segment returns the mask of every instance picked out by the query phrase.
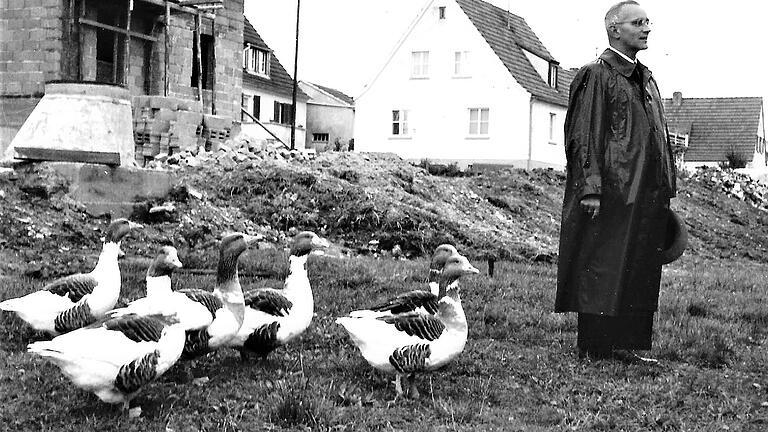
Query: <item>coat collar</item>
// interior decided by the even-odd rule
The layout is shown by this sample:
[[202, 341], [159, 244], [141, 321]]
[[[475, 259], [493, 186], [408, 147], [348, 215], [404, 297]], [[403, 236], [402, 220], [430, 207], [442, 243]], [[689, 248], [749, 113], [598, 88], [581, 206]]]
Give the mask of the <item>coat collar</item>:
[[602, 60], [606, 62], [624, 76], [627, 77], [631, 76], [636, 66], [639, 67], [643, 77], [650, 76], [650, 71], [638, 60], [636, 64], [627, 61], [610, 49], [607, 49], [598, 57]]

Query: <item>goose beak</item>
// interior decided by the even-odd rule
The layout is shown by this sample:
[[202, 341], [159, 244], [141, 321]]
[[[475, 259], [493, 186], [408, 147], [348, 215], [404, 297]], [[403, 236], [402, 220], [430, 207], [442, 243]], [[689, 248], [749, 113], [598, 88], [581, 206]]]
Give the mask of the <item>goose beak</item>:
[[462, 270], [465, 274], [469, 275], [474, 274], [479, 274], [480, 272], [479, 270], [468, 262], [467, 262]]
[[178, 269], [178, 268], [182, 268], [183, 266], [180, 260], [178, 259], [176, 259], [171, 262], [171, 263], [174, 267]]
[[313, 238], [312, 243], [312, 247], [315, 248], [326, 248], [330, 247], [330, 243], [327, 239], [317, 236]]
[[118, 249], [118, 259], [122, 259], [126, 256], [125, 252], [121, 249]]
[[129, 225], [129, 229], [133, 230], [134, 229], [140, 229], [145, 227], [141, 224], [134, 222], [129, 221], [128, 223]]
[[253, 235], [243, 234], [243, 238], [246, 243], [247, 247], [251, 247], [255, 244], [264, 239], [264, 236], [260, 234]]

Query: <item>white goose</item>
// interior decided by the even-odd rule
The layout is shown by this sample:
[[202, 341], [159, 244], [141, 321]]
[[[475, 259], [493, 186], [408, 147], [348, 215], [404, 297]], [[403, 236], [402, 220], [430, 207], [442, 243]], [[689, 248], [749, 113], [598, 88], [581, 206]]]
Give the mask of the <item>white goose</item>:
[[314, 312], [314, 301], [306, 266], [308, 257], [313, 250], [329, 247], [328, 241], [309, 231], [297, 233], [293, 240], [289, 260], [289, 272], [282, 289], [260, 288], [248, 290], [244, 293], [245, 301], [245, 315], [243, 324], [235, 337], [226, 344], [239, 350], [244, 361], [248, 359], [248, 353], [255, 353], [264, 359], [274, 349], [288, 343], [306, 330], [311, 322]]
[[431, 314], [437, 313], [439, 288], [439, 278], [447, 259], [452, 255], [458, 253], [455, 247], [449, 244], [441, 244], [435, 250], [432, 256], [430, 263], [428, 282], [429, 291], [419, 290], [413, 290], [401, 293], [382, 302], [368, 309], [358, 310], [350, 312], [349, 316], [355, 317], [374, 316], [372, 317], [385, 316], [416, 311]]
[[130, 402], [144, 386], [158, 378], [179, 360], [184, 346], [185, 334], [181, 325], [173, 322], [164, 317], [127, 315], [110, 319], [58, 336], [51, 340], [32, 343], [28, 347], [28, 351], [46, 358], [59, 367], [62, 373], [78, 387], [94, 393], [104, 402], [115, 404], [122, 403], [124, 410], [128, 410]]
[[186, 331], [186, 341], [182, 355], [182, 359], [191, 359], [217, 349], [236, 335], [243, 321], [244, 307], [244, 298], [238, 275], [238, 258], [249, 246], [257, 242], [262, 236], [253, 236], [240, 233], [225, 235], [221, 242], [215, 287], [213, 292], [200, 289], [182, 289], [171, 292], [170, 285], [148, 288], [148, 296], [134, 301], [124, 308], [113, 310], [110, 315], [117, 316], [133, 314], [144, 316], [155, 315], [175, 317]]
[[95, 268], [89, 273], [78, 273], [55, 280], [39, 290], [19, 298], [10, 299], [0, 302], [0, 310], [15, 312], [20, 318], [36, 330], [43, 331], [56, 335], [68, 332], [92, 323], [101, 318], [114, 307], [120, 294], [121, 278], [118, 262], [121, 240], [132, 230], [143, 226], [124, 219], [117, 219], [110, 224], [107, 230], [102, 250]]
[[418, 398], [418, 390], [415, 385], [415, 373], [432, 371], [448, 363], [463, 351], [467, 339], [468, 329], [466, 318], [461, 304], [458, 280], [462, 276], [480, 272], [462, 255], [454, 254], [447, 259], [440, 278], [441, 291], [445, 293], [438, 302], [438, 309], [435, 315], [413, 312], [396, 315], [376, 317], [340, 317], [335, 322], [342, 325], [367, 362], [377, 370], [396, 375], [395, 386], [398, 397], [402, 395], [401, 377], [407, 375], [410, 383], [409, 395]]

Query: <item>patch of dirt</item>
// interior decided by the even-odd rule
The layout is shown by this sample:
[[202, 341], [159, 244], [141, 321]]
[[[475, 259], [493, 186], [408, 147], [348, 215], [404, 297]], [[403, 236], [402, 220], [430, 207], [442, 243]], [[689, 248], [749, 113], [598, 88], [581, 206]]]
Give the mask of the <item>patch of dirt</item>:
[[[174, 243], [191, 267], [210, 265], [208, 258], [223, 231], [239, 231], [264, 234], [269, 242], [281, 244], [292, 229], [312, 229], [329, 238], [342, 254], [387, 254], [412, 258], [429, 252], [440, 243], [451, 242], [472, 258], [491, 258], [521, 261], [556, 261], [563, 188], [566, 176], [558, 171], [506, 169], [453, 177], [436, 176], [393, 155], [329, 152], [320, 154], [314, 159], [243, 159], [242, 163], [212, 164], [202, 167], [176, 167], [183, 175], [183, 182], [165, 198], [137, 205], [132, 219], [145, 224], [145, 229], [132, 233], [122, 248], [130, 255], [150, 257], [159, 244]], [[90, 269], [96, 261], [102, 234], [109, 220], [88, 215], [80, 204], [71, 200], [55, 175], [40, 184], [31, 183], [25, 172], [5, 170], [0, 177], [0, 275], [26, 276], [44, 278]], [[685, 253], [710, 258], [745, 259], [768, 262], [768, 252], [763, 239], [768, 238], [768, 211], [729, 193], [706, 170], [679, 180], [679, 194], [672, 204], [689, 227], [690, 247]], [[152, 207], [162, 204], [173, 204], [171, 212], [149, 212]]]

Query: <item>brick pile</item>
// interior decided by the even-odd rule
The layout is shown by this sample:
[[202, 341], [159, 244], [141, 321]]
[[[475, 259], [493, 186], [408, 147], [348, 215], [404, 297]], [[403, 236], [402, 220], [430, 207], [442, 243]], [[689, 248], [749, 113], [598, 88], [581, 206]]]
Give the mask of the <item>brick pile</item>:
[[314, 155], [296, 150], [290, 150], [280, 143], [272, 140], [260, 140], [239, 134], [237, 137], [228, 139], [220, 143], [217, 148], [207, 149], [202, 145], [195, 149], [184, 150], [170, 155], [163, 155], [148, 162], [145, 167], [151, 169], [158, 169], [177, 170], [205, 166], [218, 166], [227, 171], [242, 164], [258, 165], [266, 161], [286, 162], [290, 160], [305, 161], [315, 156]]
[[163, 159], [182, 152], [197, 152], [201, 147], [206, 151], [215, 151], [230, 137], [233, 121], [229, 117], [203, 114], [203, 106], [198, 102], [171, 97], [155, 96], [134, 96], [133, 101], [133, 121], [136, 161], [139, 166], [145, 166], [156, 158]]
[[727, 195], [749, 203], [761, 210], [768, 212], [768, 184], [760, 180], [755, 179], [749, 174], [736, 171], [729, 169], [700, 167], [691, 176], [691, 180], [694, 180], [709, 184], [718, 189]]

